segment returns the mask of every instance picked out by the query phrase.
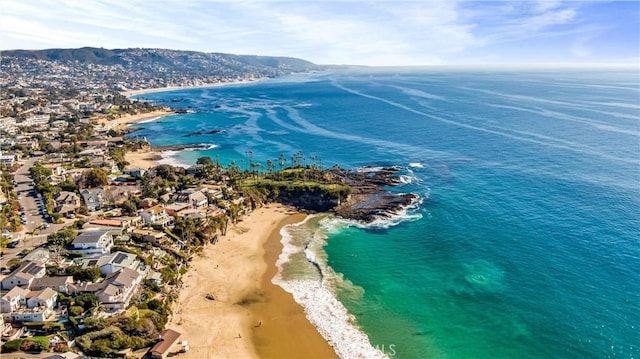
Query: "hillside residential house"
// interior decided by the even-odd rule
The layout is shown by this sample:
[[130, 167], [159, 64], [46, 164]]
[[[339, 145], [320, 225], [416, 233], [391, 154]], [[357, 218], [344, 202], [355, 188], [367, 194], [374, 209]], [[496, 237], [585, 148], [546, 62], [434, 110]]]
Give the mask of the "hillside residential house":
[[100, 188], [86, 188], [79, 191], [89, 211], [95, 211], [102, 208], [107, 202], [107, 197], [104, 189]]
[[95, 255], [99, 255], [109, 253], [111, 248], [113, 245], [113, 240], [114, 230], [94, 230], [84, 232], [77, 236], [70, 244], [69, 250], [81, 253], [86, 256]]
[[123, 268], [134, 270], [144, 275], [148, 272], [147, 266], [137, 258], [135, 254], [118, 251], [116, 252], [98, 257], [88, 258], [78, 258], [75, 262], [80, 266], [84, 268], [96, 266], [100, 268], [103, 275], [113, 273]]
[[19, 267], [4, 278], [0, 283], [1, 289], [6, 290], [12, 289], [17, 286], [24, 288], [29, 288], [35, 278], [39, 278], [44, 276], [46, 272], [45, 266], [34, 262], [26, 262]]
[[103, 305], [107, 311], [117, 311], [126, 309], [132, 296], [135, 292], [143, 278], [141, 274], [134, 270], [127, 268], [120, 268], [119, 270], [106, 276], [103, 281], [96, 283], [88, 283], [78, 286], [77, 292], [88, 292], [95, 293], [98, 298], [99, 303]]
[[145, 175], [145, 171], [146, 170], [135, 167], [130, 167], [132, 168], [125, 168], [122, 172], [123, 174], [128, 175], [135, 178], [140, 178]]
[[81, 203], [79, 197], [75, 193], [66, 191], [62, 191], [54, 194], [54, 198], [55, 204], [54, 211], [61, 214], [65, 214], [70, 212], [74, 212], [76, 209], [80, 207]]
[[168, 357], [171, 352], [172, 347], [177, 344], [178, 340], [181, 335], [182, 334], [171, 329], [165, 329], [160, 335], [160, 341], [155, 344], [149, 351], [150, 357], [153, 359], [164, 359]]
[[29, 289], [19, 287], [15, 287], [0, 298], [0, 312], [5, 313], [9, 313], [18, 310], [22, 306], [26, 306], [26, 300], [27, 296], [30, 291]]
[[52, 277], [46, 277], [38, 278], [34, 279], [30, 287], [31, 290], [38, 291], [43, 290], [49, 288], [57, 292], [67, 294], [71, 294], [75, 288], [73, 287], [74, 281], [72, 276], [56, 276]]
[[150, 208], [154, 206], [158, 203], [157, 199], [148, 197], [143, 199], [138, 203], [138, 205], [139, 207], [144, 208]]
[[19, 287], [16, 287], [0, 298], [0, 307], [5, 321], [45, 321], [54, 319], [53, 312], [57, 302], [58, 294], [55, 290], [48, 288], [38, 291], [29, 291]]
[[188, 189], [189, 190], [184, 190], [178, 193], [176, 200], [178, 202], [187, 203], [193, 208], [199, 209], [208, 206], [208, 199], [206, 195], [200, 190]]
[[91, 220], [89, 223], [90, 226], [101, 227], [109, 227], [118, 228], [124, 231], [135, 227], [142, 224], [142, 219], [140, 216], [130, 217], [119, 217], [99, 218]]
[[164, 205], [165, 210], [168, 215], [173, 216], [175, 217], [177, 212], [190, 208], [190, 205], [187, 203], [175, 202], [175, 203]]
[[152, 207], [145, 210], [141, 212], [141, 216], [145, 224], [154, 225], [161, 225], [162, 227], [166, 227], [172, 225], [174, 218], [168, 215], [164, 209], [163, 205], [156, 205]]

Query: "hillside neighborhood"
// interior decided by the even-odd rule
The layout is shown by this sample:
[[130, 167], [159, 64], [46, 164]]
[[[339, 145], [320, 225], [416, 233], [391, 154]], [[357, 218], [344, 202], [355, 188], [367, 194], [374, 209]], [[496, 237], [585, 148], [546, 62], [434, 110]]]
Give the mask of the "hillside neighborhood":
[[[188, 351], [190, 339], [166, 325], [173, 317], [191, 261], [234, 227], [247, 214], [271, 201], [311, 211], [327, 211], [339, 207], [345, 215], [357, 220], [375, 218], [374, 214], [389, 216], [412, 200], [409, 195], [382, 195], [382, 186], [398, 184], [392, 168], [374, 176], [342, 170], [336, 165], [326, 170], [318, 156], [305, 157], [302, 151], [258, 164], [249, 151], [242, 168], [232, 161], [224, 165], [216, 158], [202, 157], [187, 168], [155, 163], [154, 159], [134, 162], [135, 154], [146, 154], [152, 144], [126, 125], [175, 113], [172, 109], [145, 101], [129, 99], [122, 90], [255, 79], [314, 69], [314, 65], [298, 59], [191, 53], [148, 49], [110, 50], [84, 48], [71, 50], [17, 51], [3, 54], [0, 81], [0, 218], [0, 327], [3, 357], [14, 351], [17, 359], [26, 352], [44, 358], [109, 357], [164, 358]], [[356, 189], [360, 204], [349, 201], [353, 185]], [[199, 82], [175, 82], [175, 77], [183, 75]], [[194, 68], [210, 77], [188, 76]], [[165, 74], [167, 64], [183, 70]], [[205, 300], [218, 302], [214, 294], [206, 293]], [[145, 57], [149, 55], [166, 65], [161, 66]]]
[[[146, 139], [128, 139], [129, 130], [115, 119], [138, 115], [169, 114], [169, 110], [129, 99], [117, 93], [107, 92], [72, 91], [66, 95], [55, 94], [43, 89], [2, 87], [0, 105], [0, 164], [2, 171], [0, 198], [1, 214], [0, 225], [2, 256], [0, 304], [3, 351], [52, 351], [63, 353], [71, 350], [94, 356], [127, 356], [137, 349], [152, 357], [165, 357], [170, 349], [185, 350], [181, 346], [173, 347], [180, 334], [164, 328], [191, 256], [217, 240], [225, 232], [229, 222], [236, 221], [249, 202], [233, 189], [228, 172], [208, 158], [187, 169], [163, 165], [148, 169], [134, 167], [126, 161], [125, 153], [149, 147]], [[139, 317], [131, 321], [132, 310]]]

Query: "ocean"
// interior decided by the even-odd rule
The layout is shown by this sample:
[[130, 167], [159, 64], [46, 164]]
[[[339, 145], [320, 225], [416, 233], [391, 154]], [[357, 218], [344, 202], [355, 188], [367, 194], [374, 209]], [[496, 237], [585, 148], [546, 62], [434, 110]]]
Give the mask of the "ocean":
[[[191, 111], [142, 124], [132, 135], [145, 136], [155, 145], [204, 144], [209, 148], [164, 153], [166, 163], [190, 165], [204, 155], [246, 168], [249, 156], [262, 163], [303, 150], [307, 163], [356, 169], [366, 166], [397, 166], [405, 184], [389, 190], [419, 194], [420, 202], [392, 219], [365, 226], [326, 215], [312, 215], [305, 222], [282, 229], [285, 248], [279, 260], [280, 274], [273, 280], [295, 295], [312, 321], [342, 357], [449, 358], [640, 358], [640, 87], [638, 70], [604, 69], [523, 70], [370, 68], [296, 75], [240, 85], [156, 93], [137, 96], [157, 103]], [[198, 135], [194, 131], [209, 132], [217, 130], [224, 132]]]

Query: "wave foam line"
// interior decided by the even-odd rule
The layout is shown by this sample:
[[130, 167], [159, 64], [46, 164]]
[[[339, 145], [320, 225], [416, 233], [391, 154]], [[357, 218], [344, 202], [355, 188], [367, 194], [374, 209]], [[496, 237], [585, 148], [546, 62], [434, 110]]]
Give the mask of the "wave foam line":
[[[422, 213], [412, 213], [412, 211], [418, 208], [424, 201], [424, 197], [418, 195], [410, 204], [400, 209], [393, 213], [387, 213], [390, 217], [381, 217], [371, 222], [367, 222], [367, 223], [349, 219], [339, 218], [340, 221], [347, 225], [363, 229], [387, 229], [391, 227], [396, 226], [404, 222], [410, 222], [419, 220], [423, 218]], [[428, 199], [429, 194], [425, 195]]]
[[191, 165], [185, 162], [180, 161], [177, 157], [177, 156], [180, 151], [162, 151], [161, 154], [162, 158], [156, 162], [159, 164], [163, 164], [170, 165], [176, 167], [182, 167], [186, 168], [191, 167]]
[[[300, 304], [304, 309], [306, 316], [324, 338], [334, 349], [340, 358], [389, 358], [384, 353], [372, 346], [367, 335], [360, 330], [353, 324], [354, 318], [347, 310], [342, 303], [338, 301], [333, 292], [325, 286], [324, 281], [306, 280], [299, 280], [285, 281], [282, 277], [282, 265], [288, 261], [291, 254], [297, 252], [298, 247], [292, 244], [292, 238], [288, 230], [290, 226], [284, 226], [280, 232], [282, 238], [283, 250], [276, 263], [278, 271], [272, 282], [292, 294], [296, 302]], [[312, 216], [308, 216], [306, 220], [293, 226], [301, 226]], [[308, 259], [310, 251], [304, 251]]]
[[169, 115], [161, 115], [163, 116], [159, 116], [143, 120], [133, 123], [127, 124], [127, 127], [131, 127], [136, 125], [139, 124], [143, 124], [152, 122], [167, 116]]

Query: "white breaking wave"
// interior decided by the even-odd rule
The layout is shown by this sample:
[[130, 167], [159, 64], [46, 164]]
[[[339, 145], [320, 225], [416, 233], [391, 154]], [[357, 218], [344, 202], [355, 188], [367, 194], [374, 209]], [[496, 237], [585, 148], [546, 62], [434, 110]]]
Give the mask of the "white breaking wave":
[[157, 161], [157, 163], [170, 165], [176, 167], [182, 167], [186, 168], [191, 167], [191, 165], [181, 161], [177, 158], [179, 151], [165, 151], [161, 152], [162, 159], [161, 157], [161, 159]]
[[409, 167], [418, 168], [425, 168], [425, 165], [421, 163], [417, 162], [411, 162], [413, 163], [409, 163]]
[[189, 151], [208, 150], [214, 149], [220, 147], [220, 145], [214, 144], [204, 143], [197, 145], [200, 147], [191, 147], [183, 149], [183, 151]]
[[[288, 230], [290, 226], [285, 226], [281, 230], [283, 250], [276, 263], [279, 270], [272, 282], [292, 294], [294, 298], [304, 309], [306, 316], [324, 338], [335, 350], [338, 356], [342, 358], [389, 358], [384, 353], [372, 346], [367, 335], [360, 330], [353, 324], [354, 318], [347, 310], [341, 302], [336, 299], [334, 292], [325, 286], [325, 280], [295, 280], [285, 281], [282, 277], [282, 268], [292, 254], [301, 250], [292, 243], [292, 238]], [[309, 250], [305, 250], [306, 257], [315, 263], [315, 255]], [[303, 225], [313, 216], [309, 216], [305, 221], [295, 226]]]
[[152, 122], [157, 120], [163, 117], [167, 117], [165, 116], [157, 116], [159, 117], [155, 117], [148, 119], [136, 122], [137, 123], [132, 123], [127, 125], [127, 127], [133, 126], [137, 124], [142, 124]]
[[293, 107], [300, 108], [306, 108], [311, 107], [314, 105], [311, 103], [299, 103], [301, 104], [297, 104], [293, 105]]
[[355, 170], [359, 173], [380, 172], [385, 168], [378, 166], [375, 167], [371, 166], [366, 166], [364, 167], [360, 167]]
[[399, 210], [388, 217], [384, 218], [381, 217], [371, 222], [366, 223], [353, 220], [340, 218], [339, 220], [350, 226], [365, 229], [386, 229], [400, 224], [401, 223], [409, 221], [410, 222], [419, 220], [424, 216], [420, 213], [412, 213], [412, 210], [416, 209], [423, 203], [424, 199], [422, 196], [418, 196], [411, 204]]
[[400, 174], [399, 179], [402, 184], [411, 184], [413, 181], [414, 177], [413, 177], [409, 175], [401, 175]]

